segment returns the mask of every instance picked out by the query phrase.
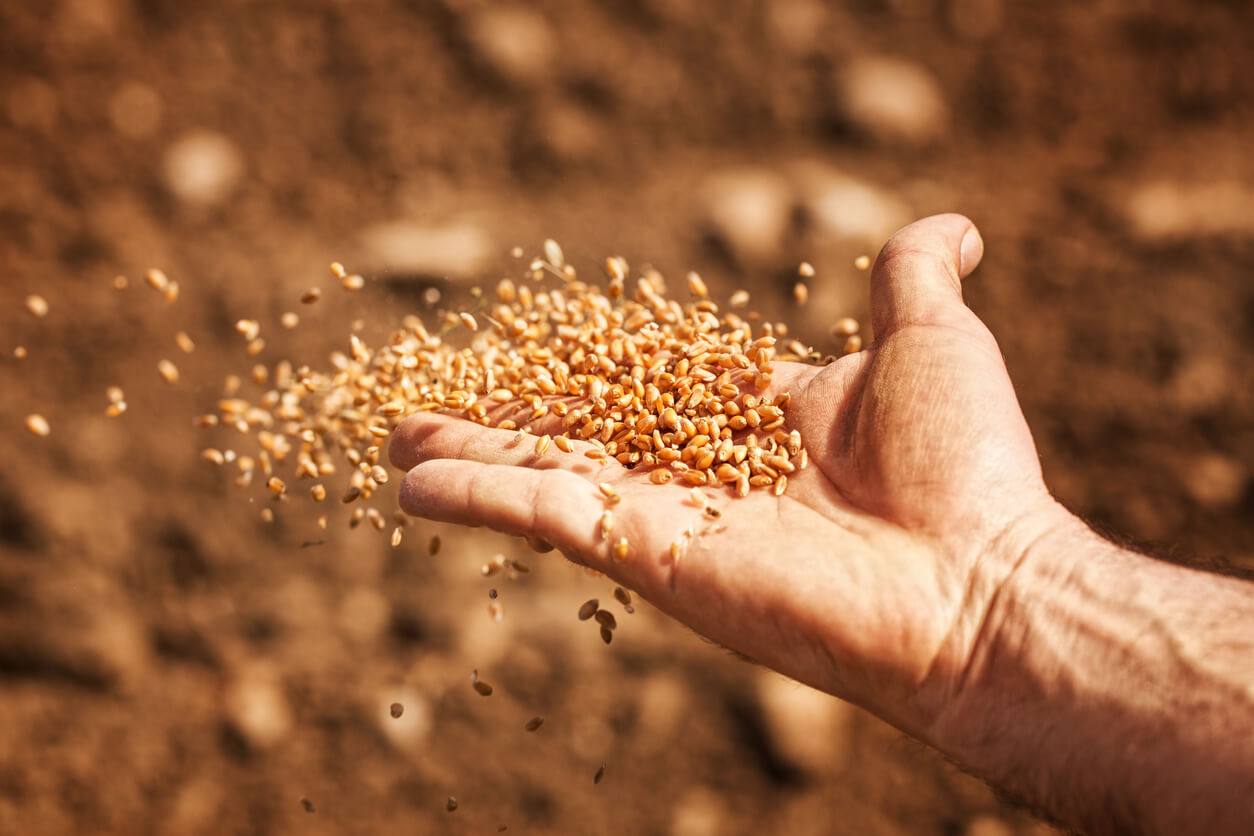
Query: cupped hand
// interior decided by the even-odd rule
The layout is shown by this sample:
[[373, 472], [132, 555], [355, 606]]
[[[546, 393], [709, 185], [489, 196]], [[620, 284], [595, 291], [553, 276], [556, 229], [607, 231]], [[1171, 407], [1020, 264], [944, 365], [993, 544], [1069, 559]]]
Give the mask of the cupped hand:
[[[993, 336], [962, 301], [960, 280], [976, 268], [984, 248], [974, 225], [961, 215], [939, 215], [914, 223], [895, 234], [879, 255], [870, 278], [873, 344], [823, 367], [777, 361], [771, 390], [790, 393], [785, 428], [800, 430], [811, 464], [791, 475], [783, 497], [757, 490], [740, 499], [726, 489], [705, 489], [717, 517], [696, 505], [685, 483], [651, 484], [647, 470], [587, 459], [580, 441], [569, 454], [552, 447], [538, 457], [534, 438], [430, 412], [414, 415], [398, 428], [389, 447], [393, 465], [408, 471], [401, 488], [401, 505], [409, 514], [473, 526], [484, 525], [556, 547], [570, 559], [603, 572], [694, 630], [764, 665], [841, 697], [855, 701], [924, 740], [934, 719], [960, 689], [967, 659], [996, 591], [1034, 534], [1050, 524], [1055, 507], [1044, 486], [1035, 449]], [[613, 533], [604, 539], [599, 523], [606, 506], [613, 512]], [[622, 500], [608, 507], [597, 484], [610, 484]], [[627, 540], [627, 555], [616, 560], [612, 545]]]

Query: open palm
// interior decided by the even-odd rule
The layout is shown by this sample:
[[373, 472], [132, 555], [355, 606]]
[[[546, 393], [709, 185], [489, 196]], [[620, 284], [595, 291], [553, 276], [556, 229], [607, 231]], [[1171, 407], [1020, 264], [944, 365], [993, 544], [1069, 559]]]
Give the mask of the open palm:
[[[921, 737], [955, 688], [988, 604], [1027, 539], [1031, 519], [1050, 503], [1031, 439], [992, 335], [962, 303], [959, 278], [976, 267], [983, 247], [968, 219], [946, 214], [918, 222], [896, 234], [881, 253], [872, 276], [872, 317], [877, 342], [824, 368], [777, 362], [772, 389], [791, 393], [785, 426], [801, 430], [811, 466], [792, 474], [784, 497], [757, 490], [741, 500], [724, 489], [704, 491], [713, 510], [704, 510], [681, 484], [654, 485], [645, 471], [583, 457], [584, 445], [536, 456], [534, 440], [448, 416], [422, 413], [399, 426], [389, 449], [393, 464], [408, 471], [401, 493], [402, 508], [416, 515], [524, 535], [610, 576], [702, 634], [778, 671], [863, 705]], [[600, 518], [607, 506], [613, 511], [613, 534], [602, 538]], [[622, 501], [609, 507], [596, 484], [611, 484]], [[628, 541], [627, 557], [616, 561], [611, 547], [622, 537]]]

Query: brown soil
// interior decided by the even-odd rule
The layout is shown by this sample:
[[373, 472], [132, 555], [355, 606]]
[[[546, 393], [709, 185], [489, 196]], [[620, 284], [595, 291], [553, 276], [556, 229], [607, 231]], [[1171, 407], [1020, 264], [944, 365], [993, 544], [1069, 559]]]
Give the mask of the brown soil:
[[[612, 252], [676, 275], [695, 267], [721, 295], [742, 286], [824, 353], [836, 346], [825, 327], [839, 314], [865, 315], [865, 276], [850, 266], [900, 221], [942, 209], [969, 213], [985, 233], [987, 261], [968, 283], [968, 301], [997, 333], [1057, 495], [1100, 528], [1167, 553], [1254, 567], [1254, 380], [1254, 224], [1246, 208], [1254, 202], [1253, 12], [1247, 2], [1103, 3], [1016, 4], [990, 0], [722, 3], [553, 0], [513, 7], [463, 0], [181, 3], [174, 0], [74, 0], [0, 5], [0, 257], [10, 278], [0, 288], [0, 457], [0, 833], [290, 833], [509, 832], [542, 833], [1036, 833], [1046, 828], [862, 711], [776, 682], [641, 606], [608, 647], [574, 612], [608, 585], [496, 535], [416, 523], [399, 550], [365, 526], [349, 532], [341, 506], [323, 534], [304, 503], [288, 503], [273, 525], [259, 520], [262, 492], [237, 492], [195, 454], [205, 440], [188, 418], [215, 402], [222, 372], [250, 369], [233, 321], [259, 317], [271, 339], [260, 359], [322, 363], [360, 317], [375, 340], [435, 288], [454, 294], [518, 269], [508, 250], [555, 236], [584, 271]], [[368, 274], [366, 291], [344, 298], [325, 271], [334, 258]], [[497, 551], [531, 562], [528, 576], [482, 579], [478, 567]], [[795, 266], [804, 257], [819, 268], [805, 312], [790, 309]], [[181, 283], [181, 300], [167, 307], [140, 279], [155, 264]], [[124, 385], [130, 410], [116, 422], [103, 417], [106, 385]], [[184, 380], [168, 388], [155, 373], [161, 356], [178, 362]], [[53, 434], [40, 440], [21, 429], [31, 411], [48, 417]], [[21, 304], [32, 291], [47, 297], [52, 313], [37, 321]], [[289, 308], [305, 317], [300, 329], [283, 333], [276, 319]], [[329, 297], [311, 309], [295, 301], [313, 283]], [[485, 699], [470, 688], [473, 667], [496, 689]], [[505, 619], [488, 617], [488, 587], [498, 588]], [[173, 346], [180, 327], [199, 343], [191, 356]], [[430, 558], [424, 544], [438, 530], [445, 546]]]

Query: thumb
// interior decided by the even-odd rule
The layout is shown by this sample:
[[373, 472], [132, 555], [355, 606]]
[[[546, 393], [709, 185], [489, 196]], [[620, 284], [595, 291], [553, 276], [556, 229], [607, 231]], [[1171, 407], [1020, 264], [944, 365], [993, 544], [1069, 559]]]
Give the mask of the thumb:
[[962, 299], [961, 280], [975, 269], [983, 255], [983, 242], [977, 229], [969, 219], [959, 214], [941, 214], [916, 221], [895, 233], [881, 250], [872, 272], [870, 297], [872, 326], [877, 340], [896, 330], [909, 325], [944, 324], [955, 320], [965, 308]]

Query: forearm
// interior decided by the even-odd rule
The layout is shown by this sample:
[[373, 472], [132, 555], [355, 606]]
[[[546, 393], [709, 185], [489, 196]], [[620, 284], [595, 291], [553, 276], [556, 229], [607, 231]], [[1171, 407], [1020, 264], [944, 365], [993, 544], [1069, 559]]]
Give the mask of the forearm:
[[1254, 822], [1254, 584], [1169, 565], [1115, 548], [1078, 524], [1066, 523], [1033, 544], [996, 596], [952, 706], [935, 730], [937, 742], [948, 754], [1014, 798], [1062, 822], [1091, 832], [1250, 833]]

